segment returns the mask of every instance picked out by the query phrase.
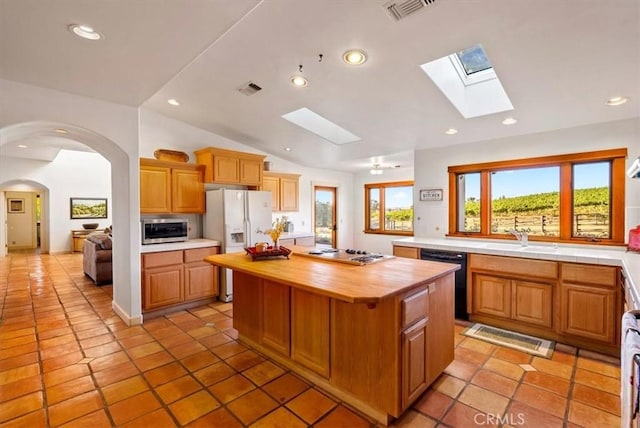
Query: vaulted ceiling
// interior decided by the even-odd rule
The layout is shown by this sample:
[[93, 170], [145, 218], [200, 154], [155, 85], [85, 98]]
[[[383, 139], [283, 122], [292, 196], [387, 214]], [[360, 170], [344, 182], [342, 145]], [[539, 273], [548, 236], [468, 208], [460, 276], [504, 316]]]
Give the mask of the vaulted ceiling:
[[[436, 0], [398, 22], [385, 9], [386, 0], [181, 0], [120, 0], [98, 1], [72, 0], [0, 0], [0, 78], [134, 106], [141, 106], [299, 164], [350, 171], [369, 168], [372, 163], [411, 165], [413, 149], [461, 144], [640, 116], [640, 3], [636, 0], [597, 1], [593, 0], [485, 0]], [[465, 120], [421, 69], [420, 65], [481, 42], [515, 108], [510, 111]], [[283, 120], [281, 115], [305, 106], [360, 137], [360, 141], [339, 146]], [[105, 37], [92, 42], [75, 37], [67, 28], [74, 23], [91, 25]], [[369, 59], [361, 66], [348, 66], [342, 59], [343, 52], [354, 47], [365, 51]], [[301, 72], [310, 82], [304, 89], [290, 85], [290, 77]], [[612, 96], [629, 96], [630, 102], [615, 108], [604, 104]], [[248, 97], [237, 90], [249, 81], [263, 89]], [[507, 115], [519, 120], [515, 125], [505, 126], [501, 122]], [[177, 107], [166, 103], [171, 97], [181, 103]], [[444, 132], [453, 127], [460, 132], [450, 136]], [[11, 155], [12, 147], [2, 147], [2, 154]]]

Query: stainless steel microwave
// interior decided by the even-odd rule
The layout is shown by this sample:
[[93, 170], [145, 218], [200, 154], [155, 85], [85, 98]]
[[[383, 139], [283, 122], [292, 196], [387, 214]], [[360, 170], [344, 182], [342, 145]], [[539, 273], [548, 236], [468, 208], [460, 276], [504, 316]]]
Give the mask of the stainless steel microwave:
[[142, 244], [151, 244], [177, 242], [187, 241], [188, 237], [188, 220], [184, 219], [165, 218], [161, 219], [156, 218], [154, 219], [142, 219]]

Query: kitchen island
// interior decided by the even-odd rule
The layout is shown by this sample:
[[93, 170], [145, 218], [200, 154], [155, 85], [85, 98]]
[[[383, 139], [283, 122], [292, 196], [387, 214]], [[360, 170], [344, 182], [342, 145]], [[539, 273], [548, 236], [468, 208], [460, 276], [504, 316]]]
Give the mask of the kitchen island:
[[309, 251], [309, 247], [294, 247], [289, 259], [279, 258], [252, 261], [248, 255], [234, 253], [209, 256], [204, 260], [215, 265], [233, 270], [234, 301], [234, 327], [239, 333], [239, 339], [381, 423], [386, 424], [398, 417], [416, 400], [454, 359], [454, 317], [453, 312], [454, 272], [459, 266], [450, 264], [398, 258], [361, 266], [318, 260], [295, 254]]

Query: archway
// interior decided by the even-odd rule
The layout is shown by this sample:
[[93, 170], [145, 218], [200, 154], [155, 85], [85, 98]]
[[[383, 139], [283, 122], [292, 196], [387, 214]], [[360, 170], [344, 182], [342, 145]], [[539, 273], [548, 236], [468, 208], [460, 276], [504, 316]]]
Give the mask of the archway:
[[[63, 137], [90, 147], [106, 159], [111, 165], [111, 187], [118, 190], [118, 197], [114, 196], [112, 201], [113, 227], [116, 232], [113, 243], [113, 299], [112, 306], [115, 312], [129, 325], [142, 323], [141, 306], [139, 248], [140, 244], [138, 220], [139, 216], [139, 206], [132, 206], [130, 192], [131, 182], [138, 183], [130, 177], [138, 173], [136, 168], [138, 159], [131, 161], [125, 151], [113, 141], [106, 137], [90, 130], [70, 124], [45, 121], [35, 121], [10, 125], [0, 129], [0, 147], [6, 144], [46, 137], [60, 137], [55, 130], [63, 128], [66, 132]], [[4, 172], [0, 172], [0, 184], [23, 180], [30, 180], [30, 177], [6, 176]], [[0, 231], [0, 242], [5, 242], [3, 227]]]

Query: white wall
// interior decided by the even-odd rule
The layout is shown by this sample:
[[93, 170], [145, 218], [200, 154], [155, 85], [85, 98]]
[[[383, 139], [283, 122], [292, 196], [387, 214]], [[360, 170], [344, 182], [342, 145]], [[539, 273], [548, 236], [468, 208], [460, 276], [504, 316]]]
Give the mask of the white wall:
[[[116, 200], [112, 200], [111, 208], [114, 230], [130, 239], [114, 239], [113, 263], [114, 309], [127, 323], [141, 323], [140, 257], [139, 194], [138, 109], [94, 99], [0, 79], [0, 144], [39, 134], [59, 127], [69, 130], [67, 137], [88, 145], [111, 163], [111, 188], [117, 189]], [[21, 179], [14, 170], [10, 177], [2, 168], [0, 172], [0, 183]], [[46, 188], [52, 183], [42, 183]], [[64, 233], [69, 233], [66, 226]]]
[[[448, 181], [447, 166], [572, 153], [584, 152], [627, 147], [629, 152], [628, 165], [640, 154], [640, 119], [626, 120], [522, 136], [427, 150], [415, 151], [415, 190], [422, 188], [444, 188], [443, 202], [416, 202], [414, 215], [416, 219], [414, 227], [416, 237], [444, 237], [448, 230]], [[640, 179], [626, 179], [626, 219], [627, 229], [640, 223]], [[414, 201], [418, 195], [414, 192]]]
[[313, 185], [324, 185], [338, 187], [338, 245], [343, 248], [353, 246], [353, 208], [353, 174], [306, 167], [296, 164], [275, 156], [267, 154], [256, 149], [189, 125], [166, 117], [146, 109], [141, 109], [140, 148], [140, 157], [154, 158], [153, 152], [159, 148], [183, 151], [190, 155], [190, 162], [195, 162], [194, 151], [206, 147], [216, 147], [245, 152], [267, 155], [266, 160], [271, 161], [271, 171], [278, 172], [301, 174], [299, 185], [299, 212], [274, 213], [273, 218], [285, 215], [294, 223], [295, 232], [311, 231], [313, 215]]
[[[50, 208], [49, 223], [50, 253], [70, 252], [72, 247], [70, 230], [75, 229], [82, 229], [82, 223], [96, 222], [103, 228], [112, 224], [111, 167], [110, 163], [100, 155], [96, 153], [62, 150], [53, 162], [49, 162], [15, 158], [0, 157], [0, 168], [3, 172], [1, 176], [16, 177], [41, 183], [47, 183], [49, 190], [49, 200]], [[108, 198], [108, 219], [82, 220], [70, 218], [70, 197]], [[11, 193], [7, 191], [6, 198], [10, 197]]]

